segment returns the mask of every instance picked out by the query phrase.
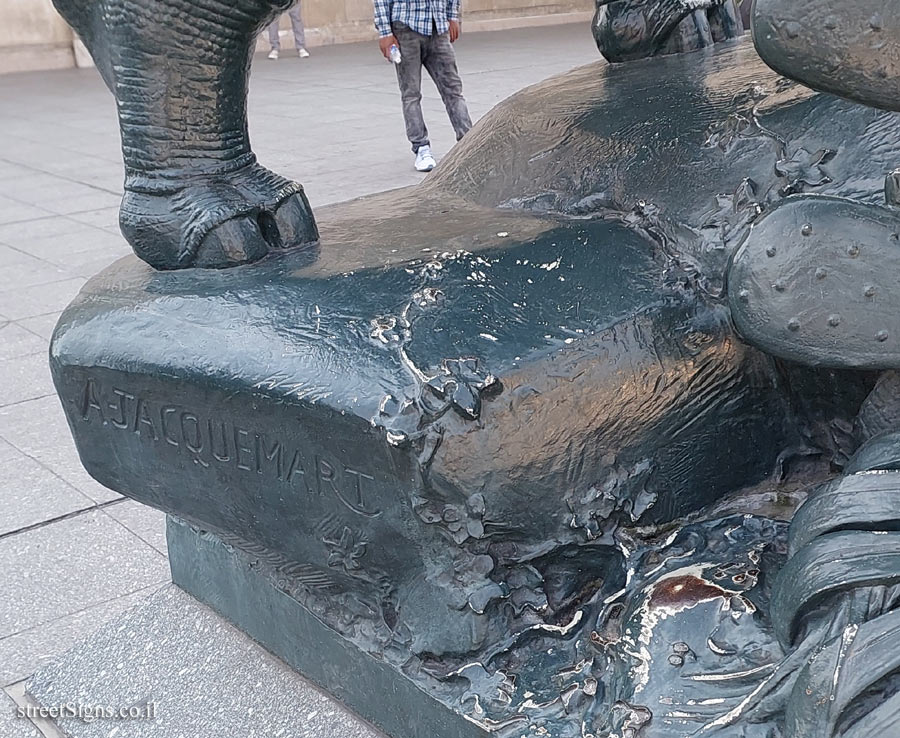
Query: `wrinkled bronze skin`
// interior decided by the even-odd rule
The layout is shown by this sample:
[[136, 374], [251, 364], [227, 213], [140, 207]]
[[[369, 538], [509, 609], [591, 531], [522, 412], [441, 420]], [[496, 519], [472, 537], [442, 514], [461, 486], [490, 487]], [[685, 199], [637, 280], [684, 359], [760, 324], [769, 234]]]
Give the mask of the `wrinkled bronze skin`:
[[651, 2], [644, 0], [598, 0], [594, 24], [594, 35], [602, 55], [610, 62], [623, 62], [658, 55], [693, 51], [739, 37], [744, 31], [743, 21], [734, 0], [658, 0]]
[[317, 242], [316, 224], [301, 186], [258, 165], [249, 143], [246, 106], [247, 86], [252, 52], [258, 31], [291, 3], [280, 0], [54, 0], [59, 11], [85, 41], [104, 79], [117, 98], [126, 176], [125, 191], [120, 217], [121, 229], [139, 257], [157, 269], [196, 267], [220, 268], [256, 261], [273, 250]]

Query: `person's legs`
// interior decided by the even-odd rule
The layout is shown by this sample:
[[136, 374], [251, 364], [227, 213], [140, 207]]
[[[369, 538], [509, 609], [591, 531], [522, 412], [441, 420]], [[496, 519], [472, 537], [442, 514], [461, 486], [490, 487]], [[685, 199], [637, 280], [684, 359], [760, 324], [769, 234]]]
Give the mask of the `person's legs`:
[[301, 4], [299, 0], [289, 11], [289, 15], [292, 25], [296, 48], [299, 50], [305, 48], [305, 27], [302, 19]]
[[449, 39], [449, 34], [445, 34], [430, 36], [422, 62], [424, 66], [433, 80], [442, 98], [458, 141], [472, 128], [472, 123], [463, 91], [462, 83], [458, 70], [455, 53]]
[[400, 47], [402, 59], [400, 64], [396, 65], [407, 135], [412, 146], [413, 152], [417, 153], [420, 147], [430, 145], [428, 134], [421, 107], [421, 76], [423, 51], [427, 38], [402, 24], [395, 24], [393, 30]]
[[279, 31], [279, 22], [280, 18], [276, 18], [268, 27], [268, 38], [272, 51], [279, 51], [281, 47]]

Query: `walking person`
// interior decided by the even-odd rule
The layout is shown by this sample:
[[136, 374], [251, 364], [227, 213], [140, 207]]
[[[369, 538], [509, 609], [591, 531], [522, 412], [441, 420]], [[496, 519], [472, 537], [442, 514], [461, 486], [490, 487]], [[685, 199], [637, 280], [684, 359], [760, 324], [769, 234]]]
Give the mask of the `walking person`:
[[423, 66], [433, 80], [441, 96], [458, 141], [470, 130], [472, 125], [452, 45], [460, 36], [460, 0], [374, 0], [376, 27], [380, 36], [380, 48], [384, 57], [391, 61], [391, 48], [397, 46], [400, 52], [400, 61], [396, 65], [407, 135], [416, 156], [415, 169], [421, 172], [431, 171], [436, 165], [421, 107], [421, 87]]
[[[293, 6], [288, 10], [288, 14], [291, 21], [295, 42], [297, 52], [300, 58], [308, 58], [310, 55], [305, 46], [305, 29], [301, 12], [301, 0], [296, 0]], [[270, 25], [268, 29], [268, 33], [271, 50], [268, 56], [269, 60], [275, 60], [279, 59], [281, 46], [279, 28], [280, 18], [276, 18]]]

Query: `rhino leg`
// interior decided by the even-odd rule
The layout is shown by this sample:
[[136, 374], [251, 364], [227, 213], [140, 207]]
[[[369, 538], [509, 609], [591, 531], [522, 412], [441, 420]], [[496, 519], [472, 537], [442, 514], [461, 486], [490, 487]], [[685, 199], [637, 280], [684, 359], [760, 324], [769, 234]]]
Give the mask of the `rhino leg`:
[[102, 30], [101, 15], [101, 4], [95, 0], [53, 0], [54, 5], [60, 14], [76, 32], [88, 48], [101, 75], [109, 88], [114, 91], [114, 78], [106, 35]]
[[121, 229], [139, 257], [158, 269], [198, 267], [220, 268], [259, 260], [272, 249], [314, 243], [318, 238], [315, 222], [301, 186], [257, 165], [249, 143], [246, 101], [250, 63], [257, 33], [291, 0], [56, 0], [59, 9], [85, 40], [117, 98], [126, 176], [125, 191], [120, 216]]
[[708, 17], [713, 37], [716, 42], [726, 41], [742, 36], [746, 29], [740, 10], [734, 0], [729, 0], [708, 11]]

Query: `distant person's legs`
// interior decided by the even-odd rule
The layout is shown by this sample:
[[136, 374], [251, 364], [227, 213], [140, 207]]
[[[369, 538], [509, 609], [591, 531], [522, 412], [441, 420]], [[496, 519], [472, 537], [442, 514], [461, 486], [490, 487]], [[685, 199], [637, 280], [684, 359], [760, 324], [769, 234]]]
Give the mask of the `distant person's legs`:
[[281, 46], [279, 30], [280, 26], [280, 17], [274, 20], [268, 27], [268, 38], [271, 49], [268, 58], [274, 60], [278, 59]]
[[429, 171], [436, 165], [430, 150], [430, 143], [421, 105], [422, 60], [429, 38], [414, 31], [404, 24], [394, 24], [393, 31], [401, 50], [401, 61], [396, 70], [400, 89], [407, 136], [416, 155], [416, 168], [420, 171]]
[[302, 0], [298, 0], [294, 6], [289, 11], [289, 15], [292, 25], [296, 48], [299, 56], [304, 59], [310, 55], [306, 48], [305, 35], [305, 29], [302, 17], [301, 4]]
[[463, 88], [457, 65], [455, 54], [448, 33], [430, 36], [422, 62], [435, 84], [442, 98], [458, 142], [473, 127], [466, 101], [463, 95]]
[[740, 12], [743, 22], [745, 30], [750, 29], [751, 19], [751, 12], [752, 0], [743, 0], [740, 4]]

